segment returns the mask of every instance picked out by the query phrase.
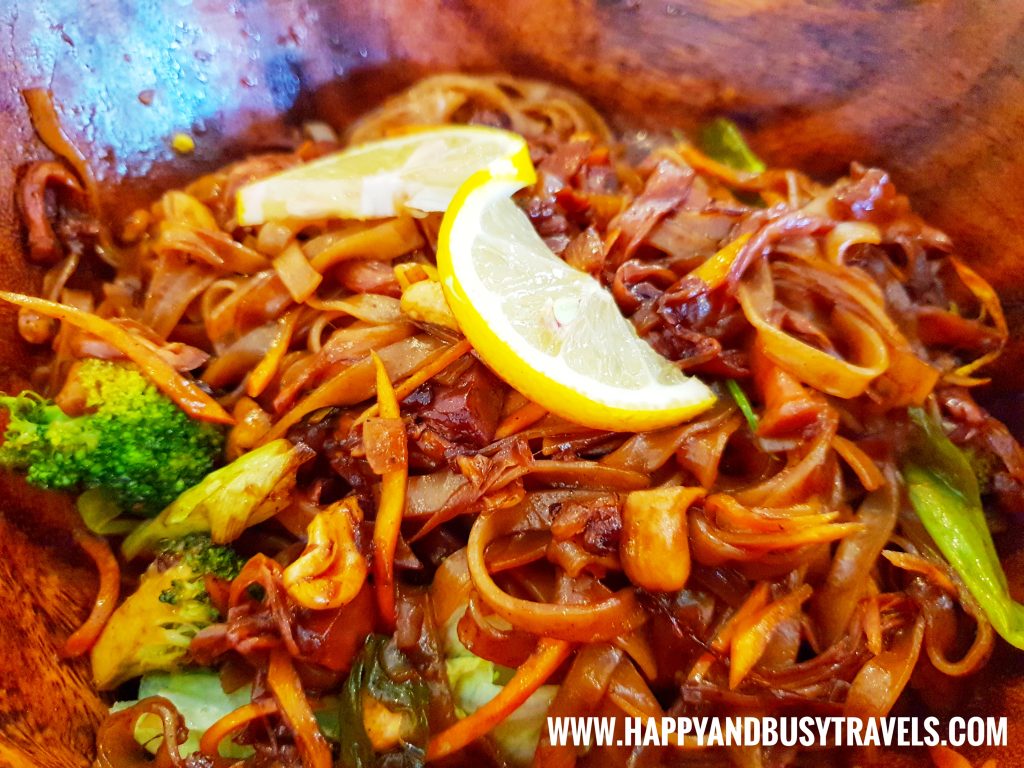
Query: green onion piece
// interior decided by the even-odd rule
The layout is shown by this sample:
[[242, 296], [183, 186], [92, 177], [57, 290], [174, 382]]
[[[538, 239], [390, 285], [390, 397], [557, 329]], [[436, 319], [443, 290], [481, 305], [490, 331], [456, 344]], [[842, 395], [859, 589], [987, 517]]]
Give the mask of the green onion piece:
[[729, 378], [726, 382], [726, 387], [746, 420], [752, 433], [756, 434], [758, 427], [758, 418], [753, 409], [751, 402], [737, 381]]
[[984, 515], [977, 478], [966, 455], [949, 440], [938, 423], [919, 409], [909, 409], [910, 417], [917, 428], [913, 443], [902, 464], [902, 471], [911, 505], [943, 555], [952, 566], [999, 634], [1015, 647], [1024, 648], [1024, 606], [1013, 599]]
[[704, 126], [700, 134], [700, 148], [711, 158], [736, 170], [757, 174], [766, 171], [766, 165], [749, 147], [737, 125], [731, 120], [719, 117]]

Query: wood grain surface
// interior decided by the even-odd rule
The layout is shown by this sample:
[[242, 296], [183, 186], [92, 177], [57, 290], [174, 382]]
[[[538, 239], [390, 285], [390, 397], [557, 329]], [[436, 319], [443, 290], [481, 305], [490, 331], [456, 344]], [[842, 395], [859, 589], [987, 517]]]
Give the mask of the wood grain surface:
[[[606, 112], [635, 125], [690, 129], [712, 115], [728, 114], [748, 129], [753, 145], [770, 163], [797, 166], [827, 179], [842, 173], [851, 159], [888, 168], [925, 217], [951, 234], [974, 265], [996, 285], [1005, 301], [1015, 337], [996, 378], [1000, 413], [1022, 419], [1020, 374], [1024, 364], [1024, 2], [1005, 0], [576, 0], [429, 0], [270, 0], [173, 2], [98, 0], [5, 1], [0, 9], [0, 286], [26, 291], [41, 277], [25, 264], [12, 195], [18, 170], [47, 152], [34, 137], [20, 93], [26, 87], [51, 88], [66, 128], [103, 182], [105, 208], [111, 216], [169, 186], [245, 153], [274, 146], [288, 127], [314, 115], [340, 126], [399, 87], [427, 73], [446, 70], [506, 71], [574, 86]], [[65, 532], [69, 505], [4, 477], [0, 479], [0, 765], [52, 768], [89, 764], [92, 727], [103, 711], [82, 665], [59, 662], [55, 649], [86, 611], [95, 578]], [[1000, 766], [1024, 765], [1024, 665], [1004, 648], [990, 667], [973, 707], [1011, 715], [1010, 750], [1000, 755]], [[18, 388], [37, 354], [14, 337], [13, 312], [0, 306], [0, 389]], [[196, 136], [196, 153], [180, 158], [170, 150], [170, 137], [180, 130]], [[1014, 584], [1024, 584], [1024, 557], [1009, 557]], [[900, 764], [915, 765], [920, 757], [904, 756]]]

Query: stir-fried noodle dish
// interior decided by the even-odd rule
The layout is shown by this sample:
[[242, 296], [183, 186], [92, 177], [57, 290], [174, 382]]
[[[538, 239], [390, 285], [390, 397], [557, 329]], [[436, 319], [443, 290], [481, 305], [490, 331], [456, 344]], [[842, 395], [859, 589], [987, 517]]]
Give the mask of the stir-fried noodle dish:
[[943, 714], [965, 697], [1000, 637], [1024, 648], [1024, 627], [991, 538], [1022, 503], [1024, 453], [1012, 434], [974, 400], [1008, 335], [999, 299], [945, 235], [920, 219], [884, 171], [858, 165], [829, 185], [794, 170], [766, 168], [731, 122], [716, 119], [698, 135], [615, 132], [581, 97], [551, 85], [505, 77], [433, 76], [385, 102], [341, 133], [310, 123], [292, 149], [244, 158], [117, 219], [98, 215], [96, 180], [60, 130], [46, 92], [26, 93], [37, 130], [57, 158], [25, 168], [18, 191], [30, 258], [45, 274], [38, 296], [0, 293], [17, 307], [20, 336], [49, 353], [26, 390], [2, 396], [0, 465], [76, 500], [75, 541], [99, 568], [97, 601], [62, 651], [86, 658], [112, 709], [97, 731], [98, 766], [494, 766], [847, 765], [885, 758], [878, 750], [838, 751], [828, 745], [699, 746], [679, 737], [655, 744], [552, 744], [546, 717], [626, 717]]

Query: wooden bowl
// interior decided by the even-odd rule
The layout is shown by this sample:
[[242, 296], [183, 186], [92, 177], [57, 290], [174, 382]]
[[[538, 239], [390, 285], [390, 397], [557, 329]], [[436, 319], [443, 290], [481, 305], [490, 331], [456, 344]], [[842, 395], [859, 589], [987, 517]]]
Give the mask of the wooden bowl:
[[[799, 167], [826, 178], [842, 173], [851, 159], [888, 168], [925, 218], [947, 231], [1003, 295], [1015, 338], [995, 378], [995, 406], [1002, 416], [1017, 416], [1024, 358], [1024, 281], [1019, 279], [1024, 226], [1024, 3], [1007, 1], [903, 0], [595, 0], [589, 3], [468, 0], [394, 0], [378, 3], [319, 0], [175, 3], [54, 0], [44, 4], [7, 3], [0, 7], [0, 136], [0, 285], [28, 292], [38, 287], [39, 271], [26, 265], [13, 197], [16, 174], [25, 163], [49, 156], [32, 131], [20, 92], [27, 87], [50, 87], [66, 130], [103, 182], [106, 213], [118, 213], [169, 186], [249, 152], [272, 147], [287, 126], [315, 115], [339, 126], [401, 86], [435, 70], [507, 71], [572, 85], [603, 109], [635, 124], [690, 129], [710, 116], [726, 113], [749, 130], [753, 146], [773, 164]], [[70, 504], [0, 475], [0, 765], [64, 768], [90, 764], [94, 728], [105, 706], [90, 688], [85, 663], [60, 661], [56, 648], [87, 611], [96, 579], [66, 533]], [[975, 688], [982, 692], [969, 710], [1010, 716], [1009, 748], [999, 754], [1001, 766], [1024, 765], [1022, 656], [1002, 647]], [[18, 388], [39, 352], [16, 340], [11, 308], [0, 308], [0, 389]], [[196, 152], [175, 157], [168, 139], [179, 130], [196, 136]], [[1014, 584], [1024, 584], [1024, 559], [1011, 555], [1007, 564]], [[921, 752], [903, 758], [906, 765], [921, 764]]]

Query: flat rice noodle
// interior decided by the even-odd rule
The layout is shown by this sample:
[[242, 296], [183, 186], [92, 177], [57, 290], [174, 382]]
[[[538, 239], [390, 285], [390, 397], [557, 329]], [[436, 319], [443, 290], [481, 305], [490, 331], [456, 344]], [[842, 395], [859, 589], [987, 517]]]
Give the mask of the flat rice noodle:
[[612, 674], [607, 685], [607, 696], [609, 700], [630, 716], [646, 718], [661, 718], [664, 714], [660, 704], [650, 689], [647, 683], [628, 659], [621, 659]]
[[644, 626], [615, 639], [612, 643], [627, 654], [649, 680], [658, 680], [658, 665], [651, 642], [648, 629]]
[[268, 269], [271, 265], [269, 260], [261, 254], [230, 236], [227, 232], [204, 228], [194, 230], [194, 234], [203, 241], [221, 258], [222, 270], [247, 275]]
[[400, 300], [392, 297], [368, 293], [341, 298], [323, 299], [312, 296], [305, 302], [308, 306], [320, 312], [336, 312], [345, 314], [367, 323], [378, 324], [400, 323], [404, 318]]
[[200, 296], [214, 282], [214, 273], [210, 268], [200, 263], [190, 263], [172, 252], [159, 257], [148, 284], [140, 318], [141, 322], [162, 338], [167, 338], [184, 315], [190, 304]]
[[643, 473], [652, 473], [662, 468], [683, 445], [705, 432], [713, 429], [729, 418], [735, 410], [721, 399], [710, 414], [699, 421], [632, 435], [620, 447], [600, 459], [600, 463], [605, 466]]
[[280, 390], [273, 400], [274, 410], [279, 412], [290, 406], [302, 390], [318, 382], [333, 370], [343, 366], [363, 359], [371, 350], [380, 349], [408, 338], [417, 332], [414, 325], [402, 322], [393, 324], [364, 326], [360, 324], [336, 330], [310, 361], [293, 377], [288, 377], [287, 384], [283, 379]]
[[874, 568], [880, 554], [892, 534], [897, 520], [899, 500], [896, 482], [889, 483], [868, 495], [858, 508], [855, 519], [862, 526], [861, 530], [843, 539], [835, 551], [827, 577], [814, 596], [813, 611], [816, 616], [822, 642], [828, 645], [835, 643], [847, 629], [858, 603], [865, 596], [866, 576]]
[[874, 328], [855, 314], [837, 305], [833, 310], [831, 321], [859, 362], [855, 363], [844, 360], [816, 348], [788, 334], [770, 321], [773, 312], [774, 298], [769, 269], [763, 266], [755, 271], [753, 280], [743, 282], [737, 288], [737, 296], [747, 319], [756, 329], [765, 355], [782, 368], [800, 380], [818, 390], [847, 399], [859, 396], [865, 392], [873, 380], [885, 372], [889, 365], [888, 348]]
[[294, 242], [273, 259], [273, 267], [278, 277], [285, 286], [294, 301], [300, 304], [304, 302], [312, 296], [323, 279], [322, 274], [311, 266], [298, 242]]
[[[583, 646], [578, 652], [548, 709], [547, 717], [583, 717], [593, 715], [604, 697], [612, 678], [622, 659], [623, 654], [620, 650], [606, 643], [596, 643]], [[576, 764], [580, 748], [574, 745], [551, 745], [547, 729], [542, 729], [541, 738], [533, 759], [533, 768], [573, 768]]]
[[642, 473], [603, 465], [597, 462], [580, 460], [572, 461], [536, 460], [531, 464], [528, 473], [531, 478], [549, 485], [573, 488], [585, 488], [592, 490], [631, 491], [645, 488], [650, 485], [650, 478]]
[[512, 530], [519, 516], [515, 510], [504, 510], [478, 517], [472, 528], [467, 548], [468, 564], [474, 586], [483, 601], [497, 614], [517, 628], [543, 637], [582, 642], [610, 640], [641, 625], [647, 618], [631, 587], [626, 588], [597, 603], [572, 605], [535, 602], [514, 597], [500, 589], [488, 572], [485, 556], [486, 547], [493, 541]]
[[817, 434], [805, 454], [771, 477], [752, 487], [737, 491], [733, 495], [740, 502], [748, 506], [780, 507], [804, 500], [815, 491], [820, 475], [830, 455], [831, 441], [835, 434], [837, 426], [836, 418], [832, 413], [822, 417]]
[[694, 172], [683, 163], [677, 163], [670, 160], [661, 160], [647, 179], [644, 189], [629, 206], [609, 224], [609, 230], [619, 230], [621, 234], [608, 257], [606, 268], [613, 270], [629, 259], [662, 218], [686, 200], [695, 177]]
[[844, 221], [836, 224], [834, 228], [826, 235], [824, 244], [825, 256], [832, 264], [843, 265], [846, 252], [851, 246], [858, 244], [869, 244], [878, 245], [881, 241], [881, 232], [877, 226], [866, 222]]
[[536, 637], [530, 633], [514, 629], [503, 629], [497, 626], [495, 620], [485, 615], [479, 603], [479, 599], [471, 595], [466, 609], [458, 623], [457, 629], [459, 640], [475, 655], [499, 665], [515, 669], [524, 664], [536, 647]]
[[408, 483], [405, 519], [421, 519], [428, 518], [441, 511], [458, 490], [470, 484], [462, 474], [449, 470], [440, 470], [429, 474], [409, 477]]
[[571, 541], [551, 541], [548, 546], [546, 552], [547, 559], [560, 568], [568, 577], [575, 578], [585, 573], [590, 575], [603, 576], [610, 570], [621, 570], [621, 564], [617, 556], [611, 555], [602, 555], [591, 552], [576, 542]]
[[425, 242], [414, 220], [410, 217], [399, 217], [355, 232], [329, 233], [307, 243], [304, 250], [309, 257], [311, 266], [322, 275], [339, 262], [355, 258], [366, 257], [382, 260], [391, 260], [424, 246]]
[[212, 359], [202, 373], [202, 379], [214, 389], [229, 389], [243, 380], [267, 354], [278, 332], [277, 322], [257, 327], [244, 334]]
[[714, 485], [718, 477], [720, 463], [728, 442], [734, 433], [742, 426], [743, 418], [738, 411], [730, 409], [727, 417], [705, 430], [692, 434], [692, 437], [684, 442], [676, 453], [676, 461], [679, 466], [693, 474], [702, 487], [709, 489]]
[[435, 574], [429, 592], [436, 626], [443, 627], [456, 612], [467, 605], [472, 588], [472, 581], [469, 573], [466, 549], [463, 547], [442, 560]]
[[320, 350], [319, 356], [324, 363], [331, 364], [358, 359], [371, 350], [384, 347], [416, 334], [416, 327], [406, 321], [379, 325], [364, 325], [360, 323], [334, 331]]
[[[347, 367], [314, 390], [278, 420], [263, 439], [262, 443], [269, 442], [285, 435], [288, 430], [309, 414], [322, 408], [354, 405], [367, 400], [374, 395], [376, 387], [374, 365], [368, 354]], [[404, 339], [379, 350], [379, 355], [392, 380], [406, 376], [436, 352], [443, 343], [428, 335], [423, 334], [415, 337]]]
[[798, 290], [822, 294], [838, 305], [865, 317], [887, 342], [890, 360], [887, 370], [872, 383], [872, 390], [890, 407], [920, 405], [932, 391], [940, 375], [939, 371], [917, 355], [892, 319], [880, 286], [862, 270], [815, 260], [813, 263], [803, 262], [799, 264], [781, 263], [772, 266], [775, 273]]
[[860, 670], [854, 679], [847, 694], [844, 711], [847, 716], [866, 717], [883, 717], [887, 715], [905, 688], [918, 661], [924, 635], [924, 618], [919, 618], [912, 626], [903, 628], [897, 635], [890, 648], [868, 661]]
[[204, 324], [209, 338], [215, 345], [222, 340], [278, 317], [294, 302], [284, 284], [274, 271], [264, 271], [256, 274], [241, 282], [226, 296], [204, 313]]
[[[923, 612], [925, 621], [925, 633], [924, 646], [930, 662], [942, 674], [955, 678], [967, 676], [978, 672], [990, 658], [996, 642], [996, 635], [991, 624], [979, 607], [973, 604], [969, 596], [961, 596], [958, 602], [976, 623], [975, 635], [970, 647], [958, 660], [950, 660], [948, 653], [959, 639], [959, 625], [956, 614], [950, 610], [947, 602], [940, 600], [917, 600]], [[937, 631], [937, 616], [940, 612], [950, 617], [948, 639], [939, 637], [942, 633]]]
[[548, 531], [534, 530], [515, 533], [492, 542], [486, 551], [486, 560], [489, 571], [493, 573], [520, 567], [544, 558], [552, 541], [551, 535]]

